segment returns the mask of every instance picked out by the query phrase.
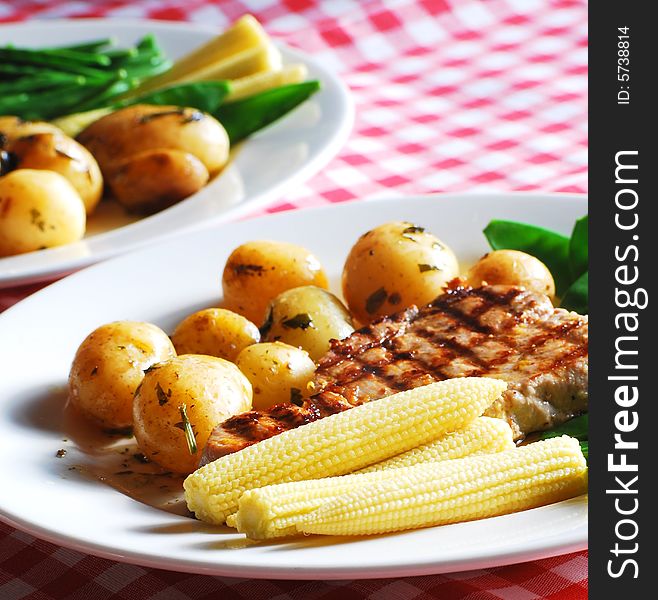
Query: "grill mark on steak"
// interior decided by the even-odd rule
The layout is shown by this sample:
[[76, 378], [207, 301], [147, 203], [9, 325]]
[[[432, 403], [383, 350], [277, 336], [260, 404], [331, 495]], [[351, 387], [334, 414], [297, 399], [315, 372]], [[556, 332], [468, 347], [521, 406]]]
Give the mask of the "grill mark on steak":
[[232, 417], [214, 429], [205, 448], [202, 464], [287, 430], [390, 394], [452, 377], [486, 375], [506, 380], [509, 390], [484, 413], [506, 419], [512, 427], [517, 438], [530, 431], [548, 428], [587, 409], [587, 318], [553, 307], [546, 296], [510, 286], [487, 286], [473, 289], [456, 283], [433, 302], [419, 310], [412, 307], [374, 322], [341, 341], [332, 341], [330, 351], [319, 362], [314, 382], [317, 392], [300, 407], [292, 404], [277, 405], [266, 411], [252, 411]]
[[568, 353], [555, 359], [550, 368], [552, 370], [556, 369], [576, 359], [584, 357], [587, 353], [587, 348], [575, 348]]
[[[472, 315], [474, 316], [464, 314], [461, 311], [454, 307], [453, 302], [446, 302], [439, 305], [434, 305], [434, 309], [430, 314], [441, 312], [448, 315], [453, 318], [455, 322], [453, 328], [458, 327], [460, 321], [464, 325], [477, 332], [485, 334], [491, 333], [491, 328], [481, 323], [477, 318], [478, 314]], [[461, 296], [456, 295], [451, 299], [455, 302], [460, 300]], [[489, 307], [484, 307], [483, 314]]]
[[378, 378], [383, 379], [386, 383], [387, 387], [397, 390], [401, 390], [408, 389], [406, 383], [398, 378], [394, 376], [388, 375], [383, 372], [382, 368], [376, 366], [372, 366], [367, 364], [363, 364], [362, 368], [364, 372], [369, 373]]
[[469, 289], [462, 286], [460, 288], [465, 294], [470, 292], [482, 298], [484, 301], [489, 303], [488, 305], [483, 302], [481, 311], [477, 312], [478, 316], [489, 310], [495, 306], [507, 306], [518, 296], [522, 293], [522, 289], [513, 287], [506, 292], [501, 294], [492, 292], [490, 288], [484, 287]]
[[413, 306], [394, 314], [383, 317], [376, 322], [376, 328], [371, 325], [366, 326], [354, 332], [343, 340], [330, 340], [330, 353], [320, 359], [327, 366], [327, 361], [332, 358], [336, 361], [346, 358], [351, 358], [355, 355], [388, 342], [392, 339], [403, 334], [407, 326], [418, 314], [418, 308]]
[[258, 413], [254, 411], [250, 411], [232, 417], [231, 422], [232, 429], [237, 435], [245, 437], [248, 441], [254, 441], [258, 439], [256, 433], [257, 429], [256, 429], [262, 416]]
[[[460, 343], [454, 339], [443, 337], [425, 329], [417, 329], [416, 334], [425, 339], [430, 343], [447, 349], [453, 357], [458, 355], [468, 357], [473, 363], [481, 368], [486, 366], [485, 362], [479, 358], [475, 352], [471, 348]], [[440, 373], [440, 369], [430, 366], [428, 370]]]
[[[581, 324], [576, 321], [561, 324], [559, 327], [545, 327], [545, 331], [539, 334], [530, 340], [529, 346], [535, 347], [539, 347], [547, 343], [552, 340], [558, 339], [566, 341], [569, 337], [570, 333], [578, 328]], [[543, 322], [540, 326], [544, 326]]]

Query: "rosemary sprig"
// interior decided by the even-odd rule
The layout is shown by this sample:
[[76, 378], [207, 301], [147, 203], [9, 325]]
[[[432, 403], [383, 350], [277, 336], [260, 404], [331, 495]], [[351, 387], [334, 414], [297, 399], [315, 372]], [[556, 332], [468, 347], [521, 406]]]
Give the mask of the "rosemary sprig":
[[195, 454], [197, 451], [196, 439], [189, 419], [187, 415], [187, 408], [185, 404], [178, 406], [182, 421], [176, 424], [175, 426], [183, 430], [190, 454]]

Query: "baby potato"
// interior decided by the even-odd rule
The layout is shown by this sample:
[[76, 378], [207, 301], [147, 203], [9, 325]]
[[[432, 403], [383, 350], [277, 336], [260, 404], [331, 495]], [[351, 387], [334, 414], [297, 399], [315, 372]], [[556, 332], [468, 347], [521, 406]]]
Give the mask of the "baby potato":
[[513, 250], [497, 250], [484, 255], [468, 272], [467, 283], [475, 288], [484, 284], [502, 284], [519, 286], [531, 291], [545, 294], [552, 299], [555, 297], [555, 284], [551, 273], [544, 263], [535, 257], [524, 252]]
[[60, 133], [35, 133], [17, 138], [10, 146], [10, 151], [15, 158], [16, 168], [43, 169], [53, 171], [62, 175], [70, 182], [79, 194], [84, 203], [87, 215], [91, 214], [100, 200], [103, 192], [103, 180], [100, 169], [96, 161], [86, 148], [74, 140]]
[[43, 170], [17, 169], [0, 178], [0, 257], [24, 253], [66, 244], [80, 240], [84, 234], [86, 226], [85, 207], [79, 195], [69, 181], [59, 173]]
[[79, 347], [74, 358], [69, 375], [69, 397], [71, 404], [90, 420], [107, 429], [120, 429], [133, 426], [133, 396], [144, 375], [144, 371], [155, 364], [173, 358], [176, 353], [168, 336], [158, 327], [149, 323], [129, 321], [119, 321], [103, 325], [89, 334]]
[[227, 133], [221, 124], [211, 116], [193, 108], [182, 108], [174, 106], [134, 105], [113, 112], [95, 121], [79, 134], [78, 139], [96, 157], [105, 176], [108, 176], [114, 162], [147, 150], [177, 150], [191, 154], [203, 163], [209, 173], [213, 175], [222, 169], [228, 160], [229, 154], [229, 141]]
[[329, 350], [331, 339], [343, 339], [354, 331], [350, 314], [338, 298], [324, 289], [314, 286], [301, 286], [281, 293], [270, 304], [268, 317], [263, 328], [265, 341], [281, 341], [294, 346], [298, 346], [307, 351], [315, 362]]
[[[141, 451], [150, 459], [162, 466], [178, 473], [190, 473], [196, 469], [209, 436], [215, 426], [235, 414], [250, 410], [252, 396], [251, 385], [247, 379], [233, 363], [216, 357], [189, 354], [180, 356], [154, 366], [146, 372], [142, 383], [135, 394], [133, 409], [134, 433]], [[194, 440], [186, 436], [186, 423], [190, 423], [188, 431]]]
[[163, 209], [193, 194], [205, 186], [209, 178], [208, 171], [202, 162], [192, 154], [176, 150], [161, 149], [141, 152], [130, 156], [113, 164], [111, 171], [107, 174], [107, 182], [114, 198], [126, 208], [134, 212], [148, 213]]
[[459, 275], [459, 267], [456, 257], [449, 247], [423, 228], [408, 222], [400, 221], [383, 224], [362, 235], [352, 248], [345, 263], [342, 275], [343, 294], [351, 312], [362, 323], [368, 323], [378, 317], [393, 313], [414, 304], [420, 306], [428, 303], [437, 297], [449, 281]]
[[256, 325], [241, 315], [225, 309], [217, 308], [209, 308], [191, 314], [178, 324], [172, 335], [172, 341], [178, 354], [198, 354], [214, 356], [234, 362], [241, 351], [248, 346], [260, 342], [260, 333]]
[[247, 347], [237, 356], [236, 364], [251, 382], [253, 389], [253, 407], [257, 410], [267, 409], [276, 403], [291, 402], [299, 403], [307, 391], [307, 386], [312, 378], [315, 371], [315, 364], [304, 350], [280, 342], [255, 344]]
[[267, 306], [277, 295], [286, 290], [305, 285], [313, 285], [323, 288], [329, 287], [327, 277], [318, 259], [308, 250], [292, 243], [260, 240], [245, 243], [234, 250], [229, 257], [223, 272], [222, 282], [224, 298], [226, 308], [243, 315], [259, 325], [265, 319]]
[[27, 121], [15, 116], [0, 116], [0, 149], [9, 147], [17, 138], [31, 135], [39, 133], [44, 133], [63, 134], [62, 130], [50, 123], [38, 121]]

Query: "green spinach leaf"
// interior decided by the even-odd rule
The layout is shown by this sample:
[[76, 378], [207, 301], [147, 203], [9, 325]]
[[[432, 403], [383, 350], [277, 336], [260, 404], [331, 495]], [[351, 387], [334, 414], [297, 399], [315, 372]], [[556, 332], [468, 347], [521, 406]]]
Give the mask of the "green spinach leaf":
[[222, 105], [213, 115], [222, 123], [228, 133], [231, 145], [240, 141], [277, 120], [293, 109], [320, 89], [320, 85], [318, 81], [313, 80], [300, 83], [285, 85], [262, 92], [244, 99]]
[[230, 90], [230, 84], [226, 81], [209, 81], [205, 82], [186, 83], [150, 92], [121, 103], [121, 107], [137, 104], [168, 105], [195, 108], [206, 113], [213, 114], [218, 110]]
[[584, 414], [577, 417], [575, 417], [556, 427], [538, 434], [538, 439], [547, 439], [564, 435], [568, 435], [577, 439], [580, 441], [588, 441], [588, 414]]
[[575, 280], [588, 270], [588, 217], [587, 215], [576, 221], [569, 243], [569, 258], [572, 278]]
[[561, 307], [582, 314], [588, 314], [588, 272], [586, 271], [570, 286], [562, 298]]

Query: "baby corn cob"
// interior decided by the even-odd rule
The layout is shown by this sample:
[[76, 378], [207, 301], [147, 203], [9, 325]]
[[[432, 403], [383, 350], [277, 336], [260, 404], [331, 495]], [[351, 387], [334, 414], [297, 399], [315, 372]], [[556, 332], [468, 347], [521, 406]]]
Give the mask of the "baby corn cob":
[[441, 462], [429, 463], [381, 472], [382, 478], [378, 483], [354, 487], [352, 491], [340, 494], [317, 510], [302, 517], [295, 525], [300, 532], [334, 535], [367, 535], [464, 521], [494, 516], [536, 507], [572, 497], [587, 492], [587, 466], [578, 441], [566, 435], [491, 455], [482, 455]]
[[227, 524], [253, 539], [261, 539], [293, 535], [297, 533], [295, 525], [302, 516], [316, 510], [339, 495], [361, 487], [372, 485], [382, 479], [382, 471], [431, 461], [448, 460], [479, 453], [493, 453], [514, 448], [511, 428], [507, 423], [499, 419], [480, 417], [464, 428], [446, 435], [440, 439], [364, 469], [356, 473], [342, 476], [277, 484], [247, 491], [240, 497], [238, 513], [227, 517]]
[[114, 109], [110, 107], [95, 109], [88, 111], [76, 113], [57, 118], [51, 121], [54, 125], [60, 128], [64, 133], [70, 137], [75, 137], [88, 126], [95, 121], [111, 113]]
[[383, 398], [282, 433], [205, 465], [186, 478], [184, 485], [187, 506], [199, 519], [220, 524], [238, 508], [238, 499], [247, 490], [271, 484], [348, 473], [390, 457], [437, 438], [445, 433], [465, 426], [482, 413], [507, 387], [501, 380], [486, 378], [459, 378], [431, 384]]
[[214, 65], [225, 61], [244, 51], [255, 47], [269, 44], [269, 37], [257, 20], [252, 15], [244, 15], [225, 31], [205, 44], [179, 60], [169, 70], [162, 74], [148, 79], [135, 89], [125, 94], [124, 98], [134, 97], [151, 90], [168, 86], [192, 79], [195, 80], [194, 73], [210, 68]]
[[236, 101], [273, 88], [294, 83], [298, 83], [306, 79], [308, 71], [305, 65], [301, 64], [293, 64], [291, 65], [285, 65], [280, 69], [260, 72], [247, 76], [231, 80], [231, 90], [224, 100], [226, 103]]
[[242, 51], [214, 64], [176, 78], [176, 85], [187, 82], [225, 80], [232, 80], [252, 75], [256, 73], [280, 69], [282, 65], [282, 57], [280, 51], [271, 44], [263, 44]]
[[245, 491], [239, 499], [238, 512], [228, 516], [226, 521], [228, 525], [247, 535], [250, 539], [266, 539], [294, 535], [298, 533], [296, 523], [304, 516], [322, 507], [325, 503], [330, 502], [340, 495], [354, 490], [355, 486], [364, 487], [377, 483], [381, 478], [381, 471], [366, 473], [356, 473], [335, 477], [281, 483]]
[[454, 459], [477, 454], [500, 452], [515, 447], [512, 429], [506, 422], [498, 418], [480, 417], [462, 429], [447, 434], [441, 438], [360, 470], [357, 473], [365, 473], [410, 466], [423, 462]]

